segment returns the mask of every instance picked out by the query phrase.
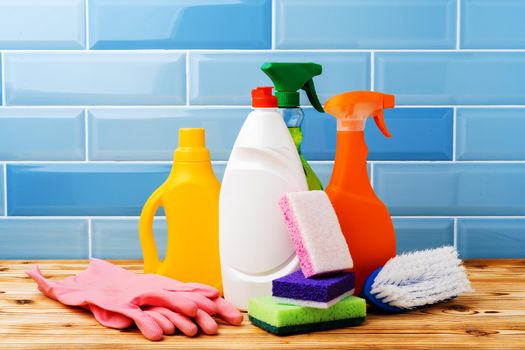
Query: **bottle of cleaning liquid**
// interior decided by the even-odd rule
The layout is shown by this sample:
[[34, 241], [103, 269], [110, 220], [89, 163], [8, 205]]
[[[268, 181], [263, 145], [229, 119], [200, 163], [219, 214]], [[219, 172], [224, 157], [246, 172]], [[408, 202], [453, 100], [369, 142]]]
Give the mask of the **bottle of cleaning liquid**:
[[[209, 150], [205, 146], [205, 131], [201, 128], [179, 129], [179, 143], [174, 155], [174, 159], [171, 171], [167, 179], [150, 197], [145, 204], [140, 217], [139, 232], [144, 258], [144, 272], [160, 274], [184, 282], [197, 282], [206, 284], [222, 290], [219, 250], [218, 211], [220, 184], [214, 174], [210, 160]], [[160, 261], [155, 243], [152, 226], [158, 207], [164, 207], [168, 229], [168, 239], [165, 259]]]
[[387, 208], [375, 194], [368, 177], [366, 160], [368, 151], [365, 141], [364, 130], [366, 121], [369, 116], [373, 116], [376, 124], [385, 137], [391, 137], [384, 122], [383, 108], [394, 108], [394, 96], [377, 92], [357, 91], [339, 94], [329, 99], [325, 105], [325, 111], [337, 118], [337, 132], [335, 161], [332, 176], [326, 190], [338, 217], [342, 231], [345, 237], [353, 259], [356, 282], [356, 295], [360, 293], [363, 283], [370, 274], [396, 255], [395, 233], [392, 221]]
[[279, 110], [284, 119], [297, 148], [307, 181], [309, 190], [323, 190], [322, 184], [304, 157], [301, 151], [301, 144], [303, 139], [303, 135], [301, 125], [304, 118], [304, 113], [300, 106], [300, 97], [299, 90], [301, 89], [305, 91], [309, 100], [314, 108], [320, 112], [324, 112], [323, 108], [316, 94], [313, 77], [321, 74], [322, 70], [322, 66], [315, 63], [268, 62], [262, 65], [261, 70], [268, 75], [274, 84], [278, 101]]
[[220, 249], [225, 299], [242, 310], [247, 310], [248, 298], [272, 294], [272, 280], [295, 271], [299, 266], [292, 241], [289, 237], [278, 203], [280, 198], [287, 193], [307, 190], [306, 178], [294, 143], [280, 114], [277, 110], [277, 99], [272, 94], [272, 87], [258, 87], [252, 91], [252, 105], [254, 110], [249, 114], [241, 129], [235, 142], [224, 174], [220, 196]]

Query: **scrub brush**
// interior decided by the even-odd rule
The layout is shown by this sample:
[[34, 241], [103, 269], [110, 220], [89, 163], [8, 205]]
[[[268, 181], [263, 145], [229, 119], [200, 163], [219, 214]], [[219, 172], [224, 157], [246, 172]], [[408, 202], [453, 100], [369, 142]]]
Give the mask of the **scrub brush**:
[[472, 290], [464, 267], [455, 248], [451, 246], [447, 246], [439, 248], [407, 253], [392, 258], [381, 268], [376, 270], [370, 275], [365, 283], [362, 294], [371, 304], [382, 310], [389, 312], [398, 312], [455, 298], [461, 294]]

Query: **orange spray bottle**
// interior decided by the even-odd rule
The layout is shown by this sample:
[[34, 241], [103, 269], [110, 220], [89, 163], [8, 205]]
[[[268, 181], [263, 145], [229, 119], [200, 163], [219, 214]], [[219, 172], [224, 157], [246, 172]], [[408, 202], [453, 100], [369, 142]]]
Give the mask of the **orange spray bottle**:
[[378, 268], [383, 266], [388, 260], [396, 255], [395, 233], [392, 221], [386, 206], [375, 194], [368, 177], [366, 160], [368, 153], [364, 135], [364, 130], [367, 118], [373, 116], [376, 124], [385, 137], [391, 137], [384, 121], [383, 108], [394, 108], [394, 96], [378, 92], [360, 91], [342, 93], [332, 97], [326, 103], [324, 107], [326, 112], [337, 118], [337, 132], [335, 162], [332, 176], [326, 190], [338, 217], [341, 227], [354, 262], [354, 269], [356, 280], [355, 294], [358, 295], [367, 277]]

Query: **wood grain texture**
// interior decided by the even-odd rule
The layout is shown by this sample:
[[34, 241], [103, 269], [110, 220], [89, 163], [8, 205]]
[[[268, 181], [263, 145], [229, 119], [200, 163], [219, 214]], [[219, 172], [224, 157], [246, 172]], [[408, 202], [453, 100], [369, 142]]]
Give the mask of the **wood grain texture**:
[[[43, 296], [23, 271], [36, 263], [47, 277], [58, 279], [81, 272], [85, 267], [88, 261], [0, 261], [0, 349], [191, 349], [388, 349], [428, 349], [437, 348], [460, 349], [525, 349], [525, 260], [471, 260], [466, 263], [475, 292], [464, 295], [450, 302], [397, 315], [386, 315], [370, 314], [364, 326], [294, 336], [280, 337], [269, 334], [251, 325], [246, 319], [240, 328], [220, 324], [220, 335], [212, 336], [199, 335], [193, 339], [179, 335], [165, 336], [161, 342], [151, 342], [143, 338], [136, 329], [120, 331], [102, 327], [85, 311], [64, 306]], [[139, 272], [143, 271], [139, 261], [116, 261], [120, 266]]]

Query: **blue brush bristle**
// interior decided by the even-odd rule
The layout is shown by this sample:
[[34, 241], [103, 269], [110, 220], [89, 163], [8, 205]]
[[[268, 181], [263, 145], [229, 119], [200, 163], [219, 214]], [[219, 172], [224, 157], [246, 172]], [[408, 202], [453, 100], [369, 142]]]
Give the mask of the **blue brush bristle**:
[[378, 274], [383, 268], [379, 268], [372, 273], [367, 279], [362, 289], [361, 296], [367, 300], [371, 305], [380, 310], [390, 313], [398, 313], [406, 311], [406, 309], [404, 309], [392, 306], [383, 302], [379, 299], [374, 296], [371, 292], [372, 285], [375, 279]]

